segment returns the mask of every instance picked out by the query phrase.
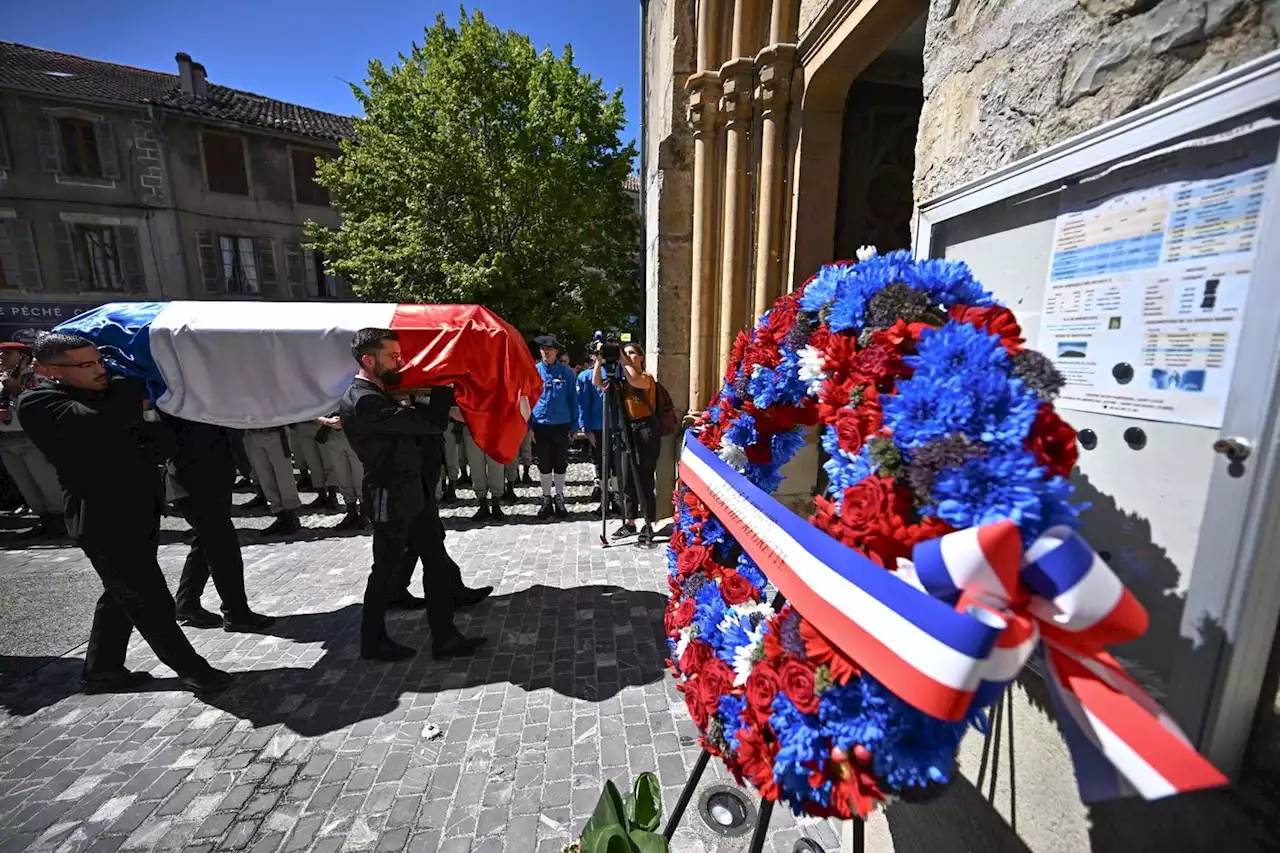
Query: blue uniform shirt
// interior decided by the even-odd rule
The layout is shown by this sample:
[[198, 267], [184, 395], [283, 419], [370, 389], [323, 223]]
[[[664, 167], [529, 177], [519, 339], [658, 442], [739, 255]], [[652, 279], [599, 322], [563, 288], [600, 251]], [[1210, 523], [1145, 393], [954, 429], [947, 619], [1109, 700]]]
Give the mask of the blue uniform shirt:
[[594, 431], [603, 431], [603, 391], [593, 384], [593, 368], [588, 368], [580, 372], [577, 379], [577, 426], [579, 430]]
[[577, 412], [575, 378], [572, 370], [568, 366], [558, 363], [548, 366], [539, 359], [537, 368], [543, 383], [542, 393], [532, 412], [532, 422], [544, 425], [571, 425], [577, 422]]

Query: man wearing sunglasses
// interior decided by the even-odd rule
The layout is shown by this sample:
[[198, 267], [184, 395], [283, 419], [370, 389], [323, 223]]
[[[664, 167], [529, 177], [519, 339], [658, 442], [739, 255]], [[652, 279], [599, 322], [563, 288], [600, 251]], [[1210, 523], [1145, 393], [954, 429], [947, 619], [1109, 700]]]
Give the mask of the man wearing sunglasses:
[[197, 693], [217, 693], [229, 685], [232, 676], [211, 666], [191, 645], [176, 622], [175, 604], [157, 561], [161, 496], [158, 467], [173, 451], [173, 436], [151, 411], [144, 382], [135, 378], [110, 377], [93, 342], [80, 336], [55, 332], [38, 337], [33, 349], [38, 371], [45, 379], [23, 396], [18, 413], [31, 438], [54, 466], [66, 495], [67, 526], [103, 581], [104, 591], [96, 606], [81, 683], [91, 692], [130, 690], [145, 686], [152, 678], [148, 672], [133, 672], [124, 667], [129, 638], [135, 626], [162, 662], [174, 670], [184, 685]]

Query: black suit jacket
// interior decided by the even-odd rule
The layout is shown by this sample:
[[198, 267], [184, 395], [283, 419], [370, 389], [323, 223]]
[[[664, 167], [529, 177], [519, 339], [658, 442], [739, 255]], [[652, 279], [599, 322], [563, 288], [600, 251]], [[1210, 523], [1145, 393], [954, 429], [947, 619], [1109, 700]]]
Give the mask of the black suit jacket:
[[176, 445], [174, 453], [166, 467], [166, 500], [172, 502], [183, 499], [217, 506], [230, 505], [236, 474], [236, 462], [232, 447], [232, 431], [223, 427], [162, 415], [174, 436]]
[[375, 524], [411, 520], [427, 507], [424, 487], [422, 440], [430, 436], [439, 436], [447, 424], [449, 408], [453, 405], [452, 389], [439, 389], [433, 393], [429, 405], [401, 405], [378, 385], [358, 377], [342, 397], [339, 412], [347, 438], [364, 468], [362, 491], [366, 514]]

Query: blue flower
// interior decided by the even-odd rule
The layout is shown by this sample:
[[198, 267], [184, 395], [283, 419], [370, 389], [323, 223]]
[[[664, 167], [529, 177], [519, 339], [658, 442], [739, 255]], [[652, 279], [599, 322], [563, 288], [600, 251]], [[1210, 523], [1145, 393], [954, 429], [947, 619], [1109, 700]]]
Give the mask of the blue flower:
[[806, 445], [806, 435], [803, 427], [797, 427], [790, 430], [774, 434], [771, 440], [772, 457], [775, 463], [784, 465], [788, 462]]
[[830, 802], [832, 783], [826, 779], [816, 788], [809, 783], [815, 766], [819, 772], [825, 766], [830, 753], [829, 742], [818, 716], [800, 712], [783, 692], [779, 692], [774, 699], [770, 724], [778, 738], [779, 750], [774, 763], [774, 774], [781, 788], [781, 792], [796, 814], [801, 814], [803, 802], [812, 801], [827, 807]]
[[747, 413], [743, 413], [738, 415], [732, 424], [722, 434], [738, 447], [745, 448], [755, 443], [760, 439], [753, 416]]
[[1045, 469], [1038, 465], [1032, 453], [1020, 450], [973, 460], [938, 473], [932, 493], [937, 507], [924, 508], [925, 514], [935, 514], [954, 527], [961, 529], [992, 523], [1006, 519], [1012, 520], [1019, 528], [1025, 543], [1029, 543], [1050, 527], [1059, 524], [1075, 526], [1081, 508], [1069, 503], [1072, 488], [1069, 482], [1057, 476], [1046, 479]]
[[713, 643], [727, 607], [726, 603], [720, 593], [717, 584], [707, 584], [697, 591], [695, 598], [695, 613], [692, 623], [695, 629], [695, 636], [709, 643]]
[[[828, 475], [827, 495], [835, 502], [837, 508], [841, 507], [844, 491], [848, 488], [855, 485], [876, 472], [879, 467], [871, 460], [869, 447], [864, 446], [857, 456], [850, 459], [843, 452], [832, 453], [823, 466]], [[835, 427], [824, 427], [823, 438], [823, 447], [835, 446]]]
[[884, 422], [892, 432], [898, 448], [908, 457], [911, 449], [960, 433], [994, 451], [1023, 447], [1040, 403], [1019, 379], [1010, 376], [1012, 365], [998, 338], [970, 325], [952, 322], [939, 329], [926, 330], [920, 338], [917, 354], [905, 360], [915, 370], [911, 378], [898, 383], [897, 394], [883, 399]]
[[747, 631], [752, 627], [750, 621], [746, 616], [736, 615], [734, 611], [726, 611], [726, 616], [719, 625], [717, 631], [707, 638], [715, 650], [716, 656], [733, 668], [737, 650], [751, 642]]
[[740, 747], [740, 743], [737, 737], [737, 732], [743, 727], [742, 714], [746, 706], [745, 697], [731, 694], [725, 694], [720, 699], [717, 713], [720, 719], [725, 738], [735, 753]]
[[956, 305], [985, 306], [993, 304], [996, 300], [973, 277], [967, 265], [961, 262], [938, 259], [924, 259], [903, 266], [901, 280], [915, 289], [922, 290], [928, 294], [934, 302], [948, 309]]
[[737, 571], [755, 587], [759, 590], [764, 589], [768, 582], [766, 577], [749, 555], [744, 552], [738, 557], [737, 566]]

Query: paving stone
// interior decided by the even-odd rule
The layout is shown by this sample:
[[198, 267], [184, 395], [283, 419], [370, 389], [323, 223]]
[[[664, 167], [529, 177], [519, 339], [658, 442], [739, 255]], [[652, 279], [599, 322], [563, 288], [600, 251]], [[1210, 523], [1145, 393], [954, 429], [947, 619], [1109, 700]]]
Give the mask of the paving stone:
[[[457, 618], [460, 628], [494, 638], [488, 650], [471, 659], [437, 664], [425, 653], [399, 665], [372, 665], [358, 658], [359, 603], [370, 558], [369, 537], [316, 535], [273, 544], [245, 539], [246, 586], [256, 608], [280, 617], [270, 636], [188, 630], [192, 643], [214, 664], [243, 673], [214, 706], [186, 693], [160, 690], [128, 696], [80, 695], [77, 682], [83, 647], [0, 689], [0, 853], [26, 851], [49, 829], [66, 823], [53, 845], [31, 853], [142, 851], [325, 853], [458, 850], [558, 851], [594, 806], [605, 777], [627, 784], [637, 768], [657, 768], [666, 788], [678, 789], [698, 751], [691, 723], [662, 668], [662, 611], [667, 593], [663, 552], [623, 546], [602, 551], [591, 519], [536, 524], [537, 489], [521, 487], [507, 524], [473, 526], [474, 499], [463, 489], [463, 506], [445, 511], [449, 548], [469, 583], [497, 587], [490, 600]], [[84, 636], [100, 586], [84, 556], [73, 548], [3, 551], [0, 602], [12, 589], [35, 590], [55, 577], [78, 594], [35, 597], [37, 607], [72, 608], [59, 623]], [[174, 536], [184, 523], [165, 518], [160, 565], [173, 586], [189, 548]], [[388, 633], [421, 649], [429, 640], [424, 612], [391, 613]], [[577, 463], [571, 470], [570, 506], [586, 508], [591, 475]], [[168, 674], [137, 635], [129, 648], [129, 666]], [[242, 515], [234, 520], [245, 531], [270, 523], [265, 515]], [[319, 513], [303, 520], [318, 531], [341, 517]], [[52, 611], [21, 618], [53, 619]]]

